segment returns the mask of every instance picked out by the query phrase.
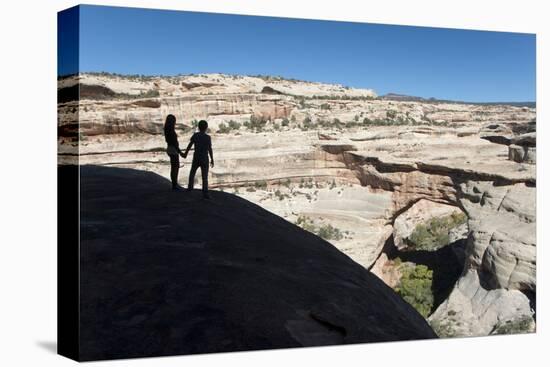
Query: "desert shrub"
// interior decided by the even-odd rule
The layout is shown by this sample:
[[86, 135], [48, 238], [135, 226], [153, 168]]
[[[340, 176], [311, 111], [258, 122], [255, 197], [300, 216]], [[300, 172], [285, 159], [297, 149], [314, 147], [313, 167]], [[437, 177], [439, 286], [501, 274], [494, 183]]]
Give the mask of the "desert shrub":
[[343, 232], [339, 229], [335, 227], [330, 224], [324, 224], [320, 226], [315, 225], [312, 219], [306, 216], [299, 215], [295, 223], [295, 224], [308, 231], [326, 240], [339, 240], [343, 239]]
[[318, 236], [326, 240], [341, 240], [343, 237], [341, 230], [335, 227], [334, 228], [331, 224], [327, 224], [319, 227], [317, 231]]
[[233, 120], [230, 120], [228, 123], [228, 127], [232, 130], [236, 130], [240, 129], [241, 125], [241, 124]]
[[266, 117], [253, 115], [250, 118], [250, 120], [244, 123], [244, 126], [249, 129], [258, 132], [262, 131], [265, 126], [268, 120], [264, 118]]
[[447, 338], [456, 336], [456, 334], [453, 326], [453, 322], [450, 320], [446, 320], [442, 321], [438, 320], [432, 320], [431, 322], [430, 320], [430, 325], [436, 334], [441, 338]]
[[348, 128], [352, 128], [355, 127], [360, 126], [360, 124], [354, 120], [353, 121], [349, 121], [344, 125]]
[[448, 216], [432, 218], [426, 223], [417, 225], [408, 239], [407, 242], [409, 246], [417, 250], [435, 250], [449, 244], [449, 232], [454, 228], [465, 223], [467, 219], [466, 215], [463, 213], [454, 213]]
[[397, 111], [393, 110], [388, 110], [387, 112], [386, 110], [386, 115], [387, 119], [395, 119], [397, 116]]
[[275, 197], [276, 197], [281, 201], [283, 200], [292, 197], [288, 194], [286, 194], [282, 193], [278, 188], [274, 193]]
[[299, 215], [297, 219], [296, 218], [295, 224], [299, 226], [305, 230], [312, 233], [315, 233], [316, 229], [316, 227], [311, 219], [306, 216]]
[[267, 187], [267, 182], [265, 181], [257, 181], [254, 183], [254, 187], [257, 189], [266, 189]]
[[434, 301], [432, 290], [433, 271], [428, 269], [428, 267], [424, 265], [417, 265], [413, 266], [405, 266], [401, 267], [402, 276], [398, 285], [396, 291], [401, 297], [415, 308], [420, 314], [426, 318], [430, 314], [433, 307]]
[[340, 128], [340, 126], [334, 123], [334, 120], [331, 121], [323, 119], [318, 119], [317, 122], [317, 126], [320, 128]]
[[308, 116], [306, 116], [303, 121], [300, 127], [301, 130], [304, 131], [315, 128], [315, 124], [313, 123], [311, 118]]
[[160, 96], [160, 94], [158, 90], [154, 89], [151, 89], [144, 92], [140, 92], [136, 97], [137, 98], [155, 98]]
[[306, 181], [305, 182], [302, 178], [301, 184], [302, 183], [304, 184], [300, 187], [302, 187], [311, 189], [312, 188], [317, 184], [313, 182], [313, 178], [310, 178]]
[[491, 334], [516, 334], [527, 333], [531, 331], [532, 318], [528, 315], [524, 315], [520, 317], [512, 320], [507, 320], [504, 322], [500, 322], [496, 325]]
[[284, 118], [282, 121], [282, 123], [281, 123], [283, 127], [285, 127], [289, 125], [289, 121], [288, 118]]
[[330, 110], [331, 108], [330, 104], [326, 103], [324, 103], [320, 105], [320, 108], [323, 110]]
[[221, 123], [220, 122], [219, 127], [217, 132], [223, 134], [229, 133], [231, 130], [225, 123]]

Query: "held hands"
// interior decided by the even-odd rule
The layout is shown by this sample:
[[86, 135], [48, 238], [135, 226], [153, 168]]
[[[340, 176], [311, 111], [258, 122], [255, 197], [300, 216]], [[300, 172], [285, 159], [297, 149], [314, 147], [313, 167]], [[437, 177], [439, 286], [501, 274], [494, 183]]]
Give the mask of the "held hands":
[[187, 152], [182, 152], [184, 153], [180, 152], [180, 156], [185, 159], [187, 156]]

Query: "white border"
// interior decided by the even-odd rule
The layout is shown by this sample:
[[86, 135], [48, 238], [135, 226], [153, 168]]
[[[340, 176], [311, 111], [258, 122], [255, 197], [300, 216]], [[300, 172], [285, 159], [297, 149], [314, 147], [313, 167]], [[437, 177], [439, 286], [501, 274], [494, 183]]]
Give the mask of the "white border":
[[[56, 338], [56, 107], [56, 11], [78, 4], [65, 0], [33, 1], [19, 0], [2, 2], [0, 14], [1, 54], [1, 80], [8, 83], [0, 83], [1, 99], [1, 204], [2, 209], [0, 271], [2, 297], [0, 303], [0, 364], [6, 366], [44, 366], [73, 365], [71, 361], [58, 356], [47, 348]], [[548, 218], [547, 171], [547, 147], [539, 143], [538, 151], [538, 294], [537, 315], [538, 333], [534, 335], [409, 342], [366, 344], [362, 345], [194, 356], [156, 358], [107, 362], [101, 365], [117, 365], [163, 366], [187, 364], [201, 366], [267, 366], [304, 365], [331, 366], [348, 364], [389, 366], [476, 366], [541, 365], [546, 352], [548, 296], [545, 288], [547, 253], [543, 248], [548, 238], [545, 222]], [[323, 19], [537, 33], [537, 105], [539, 142], [548, 140], [548, 107], [549, 30], [544, 1], [416, 0], [386, 1], [233, 0], [224, 2], [213, 0], [160, 0], [106, 1], [96, 0], [96, 4]]]

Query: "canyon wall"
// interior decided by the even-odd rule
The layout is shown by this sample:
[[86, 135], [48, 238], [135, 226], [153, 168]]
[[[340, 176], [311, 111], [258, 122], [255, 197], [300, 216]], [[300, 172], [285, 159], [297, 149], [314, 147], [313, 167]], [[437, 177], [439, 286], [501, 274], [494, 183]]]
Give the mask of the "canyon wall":
[[[530, 107], [382, 100], [373, 91], [277, 78], [233, 76], [218, 74], [157, 78], [145, 78], [86, 74], [59, 80], [60, 163], [74, 160], [74, 147], [78, 144], [80, 164], [126, 167], [155, 172], [168, 178], [170, 169], [161, 128], [168, 112], [177, 116], [180, 145], [185, 146], [198, 119], [208, 119], [217, 164], [211, 171], [211, 188], [235, 193], [324, 238], [344, 253], [395, 288], [401, 275], [393, 266], [392, 251], [408, 251], [406, 239], [417, 225], [448, 212], [464, 213], [467, 219], [455, 239], [465, 241], [458, 254], [462, 270], [443, 301], [427, 317], [440, 336], [467, 336], [533, 330], [536, 288], [535, 200], [536, 196], [536, 110]], [[179, 181], [185, 182], [190, 164], [184, 164]]]

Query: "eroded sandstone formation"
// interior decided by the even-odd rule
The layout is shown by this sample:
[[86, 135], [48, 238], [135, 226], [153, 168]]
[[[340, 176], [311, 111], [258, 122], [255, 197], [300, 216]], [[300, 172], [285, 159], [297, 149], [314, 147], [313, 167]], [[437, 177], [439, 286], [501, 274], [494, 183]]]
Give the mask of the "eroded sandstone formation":
[[[377, 99], [373, 91], [274, 78], [229, 76], [219, 74], [158, 78], [127, 78], [120, 76], [87, 74], [60, 80], [60, 162], [74, 161], [76, 139], [79, 138], [79, 163], [132, 168], [156, 172], [168, 178], [169, 166], [161, 133], [164, 116], [170, 112], [178, 117], [180, 142], [183, 146], [192, 132], [195, 120], [208, 119], [213, 138], [216, 166], [211, 172], [212, 188], [233, 192], [326, 239], [357, 262], [380, 276], [392, 287], [396, 287], [400, 277], [386, 251], [390, 242], [402, 248], [403, 240], [413, 230], [411, 223], [420, 223], [448, 211], [467, 214], [467, 223], [450, 236], [455, 242], [467, 236], [466, 247], [457, 247], [463, 262], [463, 271], [449, 295], [428, 318], [441, 335], [486, 335], [510, 330], [528, 331], [534, 329], [535, 265], [536, 129], [534, 108], [499, 105], [482, 105]], [[80, 99], [72, 97], [70, 87], [79, 84], [88, 86]], [[181, 183], [185, 182], [189, 164], [181, 169]], [[520, 322], [521, 328], [510, 328]]]

